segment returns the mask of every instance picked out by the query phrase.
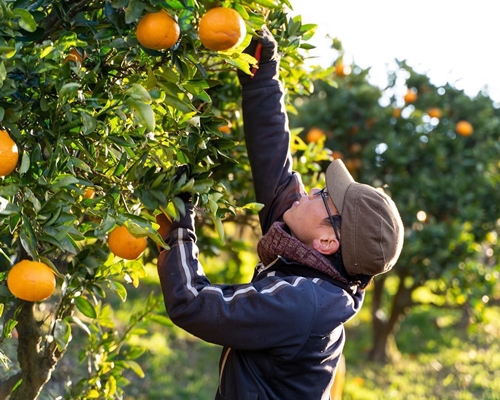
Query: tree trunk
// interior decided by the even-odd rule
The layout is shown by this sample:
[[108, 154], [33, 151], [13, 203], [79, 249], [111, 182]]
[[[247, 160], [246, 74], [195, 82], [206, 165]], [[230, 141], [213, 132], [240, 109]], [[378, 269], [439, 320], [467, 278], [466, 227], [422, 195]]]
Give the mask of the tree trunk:
[[368, 356], [369, 360], [376, 362], [384, 363], [394, 361], [399, 355], [395, 339], [395, 335], [402, 321], [409, 311], [412, 305], [411, 294], [414, 289], [405, 287], [405, 276], [400, 276], [398, 289], [393, 299], [390, 313], [387, 317], [382, 310], [382, 299], [386, 277], [382, 277], [375, 281], [371, 308], [373, 340], [372, 347]]
[[10, 395], [9, 400], [35, 400], [39, 395], [44, 385], [48, 381], [55, 366], [64, 353], [59, 352], [55, 343], [45, 343], [42, 347], [42, 333], [40, 328], [41, 323], [35, 319], [34, 312], [34, 303], [27, 302], [23, 302], [17, 319], [18, 321], [16, 328], [18, 332], [18, 360], [21, 370], [20, 376], [21, 382]]

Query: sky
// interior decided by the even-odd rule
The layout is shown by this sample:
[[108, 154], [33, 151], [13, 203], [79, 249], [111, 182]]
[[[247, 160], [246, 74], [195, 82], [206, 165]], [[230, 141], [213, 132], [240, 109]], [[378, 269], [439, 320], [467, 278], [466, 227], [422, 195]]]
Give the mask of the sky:
[[448, 82], [473, 97], [487, 85], [490, 97], [496, 102], [500, 103], [500, 0], [422, 0], [416, 1], [400, 0], [290, 0], [293, 7], [292, 15], [301, 14], [303, 23], [313, 23], [319, 26], [311, 43], [318, 47], [308, 53], [316, 58], [310, 63], [331, 66], [335, 54], [331, 48], [332, 38], [340, 38], [347, 57], [363, 68], [371, 68], [370, 79], [373, 84], [383, 86], [387, 75], [386, 71], [396, 59], [405, 60], [416, 70], [429, 76], [434, 84], [439, 85]]

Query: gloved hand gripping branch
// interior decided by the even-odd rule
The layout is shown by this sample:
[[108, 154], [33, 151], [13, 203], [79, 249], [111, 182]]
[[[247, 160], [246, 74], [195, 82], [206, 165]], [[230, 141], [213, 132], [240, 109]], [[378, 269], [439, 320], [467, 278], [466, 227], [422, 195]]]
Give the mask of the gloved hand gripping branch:
[[[266, 26], [263, 26], [261, 30], [256, 31], [257, 35], [253, 37], [250, 43], [244, 52], [253, 56], [257, 60], [258, 64], [251, 67], [252, 77], [258, 72], [258, 65], [266, 64], [270, 62], [279, 62], [278, 45], [272, 34]], [[240, 77], [241, 79], [241, 74], [245, 74], [239, 70]]]

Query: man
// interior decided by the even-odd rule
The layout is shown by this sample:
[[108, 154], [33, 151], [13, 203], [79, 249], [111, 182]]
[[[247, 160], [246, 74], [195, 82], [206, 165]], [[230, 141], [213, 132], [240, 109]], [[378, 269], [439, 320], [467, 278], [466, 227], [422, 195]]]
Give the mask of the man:
[[[291, 171], [290, 138], [283, 99], [283, 91], [278, 79], [278, 61], [276, 44], [271, 34], [265, 29], [258, 40], [263, 47], [258, 71], [253, 77], [239, 73], [242, 88], [246, 143], [252, 170], [257, 201], [265, 205], [259, 214], [263, 236], [256, 248], [261, 261], [250, 284], [211, 285], [198, 261], [193, 206], [188, 203], [186, 215], [176, 222], [165, 239], [171, 250], [161, 252], [158, 263], [158, 269], [167, 312], [175, 324], [206, 341], [224, 346], [220, 361], [219, 385], [215, 398], [235, 400], [256, 399], [308, 400], [329, 399], [329, 391], [344, 344], [344, 324], [359, 311], [364, 297], [364, 289], [374, 276], [391, 269], [399, 256], [403, 240], [403, 226], [396, 207], [389, 197], [372, 187], [355, 182], [340, 160], [332, 162], [326, 172], [326, 188], [306, 194], [299, 175]], [[255, 40], [248, 50], [252, 55], [256, 45]]]

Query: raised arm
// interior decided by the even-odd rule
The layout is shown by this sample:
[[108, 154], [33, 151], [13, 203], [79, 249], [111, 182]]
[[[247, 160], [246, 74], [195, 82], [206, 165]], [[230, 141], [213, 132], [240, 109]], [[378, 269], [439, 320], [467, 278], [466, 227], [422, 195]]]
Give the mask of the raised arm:
[[267, 29], [263, 29], [261, 38], [254, 39], [248, 50], [253, 55], [253, 50], [258, 42], [262, 46], [262, 50], [259, 68], [253, 77], [240, 72], [239, 76], [242, 87], [242, 102], [245, 136], [247, 149], [250, 162], [257, 201], [265, 205], [259, 214], [262, 230], [265, 234], [273, 222], [282, 218], [283, 213], [299, 198], [304, 189], [299, 175], [292, 171], [292, 160], [290, 152], [290, 135], [287, 116], [284, 103], [284, 90], [279, 80], [279, 59], [275, 40]]

